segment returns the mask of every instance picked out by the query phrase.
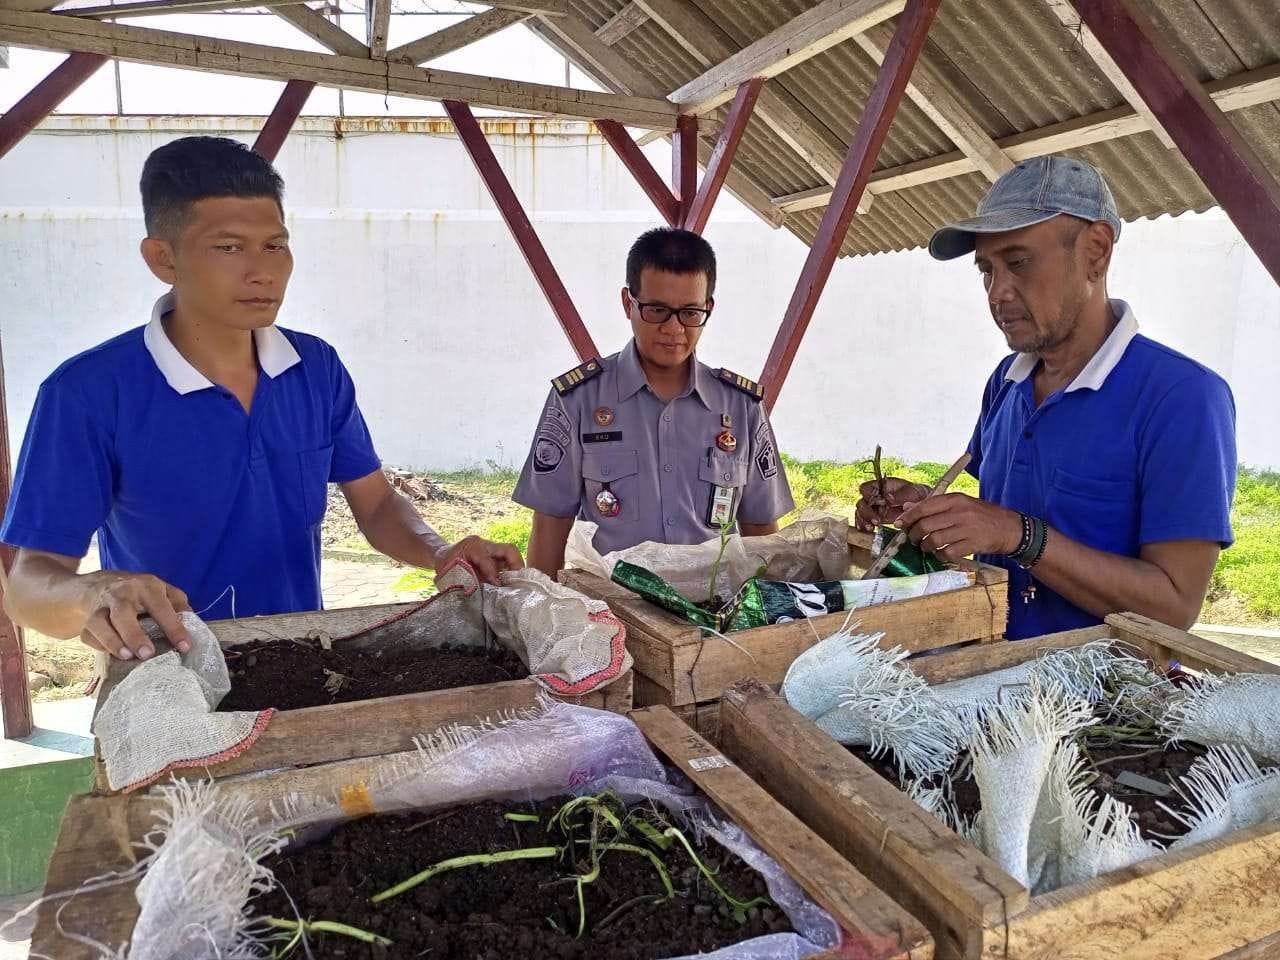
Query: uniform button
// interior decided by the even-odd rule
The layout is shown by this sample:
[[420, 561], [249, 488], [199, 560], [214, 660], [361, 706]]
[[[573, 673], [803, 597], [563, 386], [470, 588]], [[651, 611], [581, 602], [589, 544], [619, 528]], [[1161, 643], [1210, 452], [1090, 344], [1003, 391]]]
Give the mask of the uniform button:
[[663, 416], [664, 421], [669, 422], [670, 422], [672, 418], [670, 414], [666, 412]]
[[667, 518], [665, 523], [669, 526], [674, 526], [676, 522], [674, 518]]
[[610, 473], [610, 469], [608, 466], [604, 466], [601, 471], [603, 476], [608, 476]]
[[673, 469], [673, 467], [670, 463], [663, 466], [664, 472], [670, 473]]
[[729, 480], [731, 476], [730, 473], [724, 473], [723, 475], [723, 479], [727, 481]]

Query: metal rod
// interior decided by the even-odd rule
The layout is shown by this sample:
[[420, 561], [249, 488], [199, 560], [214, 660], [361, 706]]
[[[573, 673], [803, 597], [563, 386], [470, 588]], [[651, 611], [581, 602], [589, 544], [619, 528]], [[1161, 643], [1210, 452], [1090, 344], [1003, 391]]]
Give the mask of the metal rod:
[[442, 103], [489, 192], [509, 228], [555, 315], [580, 360], [584, 361], [600, 355], [594, 343], [524, 209], [499, 164], [468, 104], [461, 101], [445, 99]]
[[74, 52], [27, 94], [0, 117], [0, 158], [6, 154], [106, 62], [107, 57], [101, 54]]
[[1113, 59], [1278, 284], [1280, 274], [1280, 183], [1241, 133], [1205, 91], [1198, 78], [1148, 16], [1131, 0], [1070, 0], [1081, 19]]
[[253, 150], [270, 161], [274, 161], [285, 140], [300, 114], [316, 84], [310, 81], [290, 80], [286, 85], [276, 105], [267, 119], [255, 142]]
[[831, 272], [898, 107], [941, 0], [908, 0], [877, 76], [840, 173], [762, 374], [767, 409], [772, 409]]
[[610, 145], [667, 222], [674, 227], [680, 225], [680, 201], [666, 184], [623, 125], [614, 120], [596, 120], [596, 126], [602, 136]]
[[765, 80], [762, 76], [748, 80], [740, 85], [729, 109], [724, 127], [709, 159], [702, 182], [691, 203], [683, 225], [687, 229], [700, 234], [705, 227], [729, 170]]

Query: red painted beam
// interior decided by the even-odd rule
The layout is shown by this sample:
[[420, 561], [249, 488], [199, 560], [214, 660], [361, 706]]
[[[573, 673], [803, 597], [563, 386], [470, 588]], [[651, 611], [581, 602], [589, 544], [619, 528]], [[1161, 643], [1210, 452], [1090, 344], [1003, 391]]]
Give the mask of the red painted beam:
[[831, 272], [904, 92], [913, 68], [938, 9], [940, 0], [908, 0], [885, 56], [797, 284], [762, 374], [767, 408], [772, 409]]
[[1236, 127], [1213, 102], [1189, 67], [1144, 11], [1131, 0], [1071, 0], [1079, 16], [1118, 65], [1275, 280], [1280, 281], [1280, 183]]
[[697, 157], [698, 135], [698, 119], [696, 115], [683, 115], [678, 115], [676, 127], [671, 140], [672, 150], [672, 190], [680, 205], [678, 221], [682, 224], [686, 219], [698, 188]]
[[758, 77], [749, 80], [740, 85], [729, 109], [724, 127], [708, 162], [702, 183], [690, 206], [683, 225], [687, 229], [700, 234], [705, 227], [728, 172], [766, 78]]
[[74, 52], [25, 96], [0, 117], [0, 157], [4, 156], [65, 99], [107, 61], [104, 55]]
[[[7, 740], [30, 736], [33, 729], [32, 705], [29, 692], [22, 629], [10, 620], [0, 607], [0, 712], [3, 716], [3, 735]], [[5, 510], [11, 489], [11, 466], [2, 356], [0, 356], [0, 514]], [[6, 573], [11, 569], [14, 556], [14, 549], [0, 544], [0, 563]], [[0, 603], [3, 599], [3, 586], [8, 583], [6, 578], [0, 578]]]
[[270, 161], [274, 161], [279, 151], [316, 85], [315, 81], [289, 80], [280, 97], [256, 139], [253, 150]]
[[658, 209], [669, 225], [678, 227], [680, 220], [680, 203], [622, 124], [614, 120], [602, 119], [595, 122], [596, 127]]
[[497, 160], [470, 108], [464, 101], [444, 100], [443, 104], [486, 187], [513, 235], [554, 313], [579, 358], [585, 360], [600, 356], [594, 343], [536, 232]]

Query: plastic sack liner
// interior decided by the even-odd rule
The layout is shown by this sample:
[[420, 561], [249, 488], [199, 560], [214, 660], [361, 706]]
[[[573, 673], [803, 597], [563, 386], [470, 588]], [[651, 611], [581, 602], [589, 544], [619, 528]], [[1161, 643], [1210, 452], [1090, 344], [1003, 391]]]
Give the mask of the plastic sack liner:
[[[724, 599], [733, 596], [747, 579], [756, 576], [770, 580], [801, 582], [845, 579], [849, 572], [848, 521], [834, 516], [800, 519], [773, 535], [745, 538], [737, 534], [729, 537], [717, 573], [715, 592]], [[571, 531], [565, 550], [566, 566], [582, 569], [608, 580], [619, 560], [644, 568], [666, 581], [679, 593], [695, 602], [708, 600], [711, 572], [722, 549], [719, 537], [698, 544], [682, 545], [647, 541], [631, 548], [600, 555], [591, 543], [598, 525], [588, 522], [577, 522]]]
[[[256, 937], [250, 897], [264, 885], [258, 871], [245, 868], [245, 860], [263, 856], [276, 847], [263, 839], [264, 830], [293, 832], [302, 843], [317, 836], [309, 828], [365, 814], [410, 810], [428, 811], [483, 800], [532, 802], [563, 794], [585, 795], [610, 788], [628, 802], [654, 801], [702, 835], [724, 846], [762, 874], [772, 899], [786, 914], [797, 933], [773, 934], [724, 948], [710, 955], [721, 960], [797, 960], [840, 945], [839, 925], [734, 823], [723, 818], [703, 796], [672, 781], [632, 721], [610, 713], [553, 702], [527, 716], [484, 727], [454, 727], [421, 740], [418, 753], [392, 756], [364, 783], [337, 788], [334, 796], [283, 796], [265, 823], [245, 816], [233, 792], [224, 785], [170, 788], [174, 809], [167, 826], [167, 837], [191, 837], [190, 817], [200, 818], [202, 842], [198, 851], [180, 849], [163, 839], [155, 842], [138, 895], [141, 911], [127, 956], [133, 960], [177, 960], [190, 957], [198, 944], [201, 956], [258, 956], [245, 950]], [[141, 930], [151, 931], [147, 943], [137, 940]], [[216, 800], [214, 805], [196, 795], [202, 791]], [[103, 956], [119, 956], [104, 947]]]

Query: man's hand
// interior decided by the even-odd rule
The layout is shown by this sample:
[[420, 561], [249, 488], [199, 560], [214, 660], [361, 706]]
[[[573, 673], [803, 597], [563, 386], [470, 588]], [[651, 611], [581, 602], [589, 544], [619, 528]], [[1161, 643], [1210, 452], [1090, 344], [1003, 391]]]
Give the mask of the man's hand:
[[954, 562], [974, 554], [1007, 555], [1017, 550], [1022, 540], [1023, 528], [1020, 516], [1017, 512], [960, 493], [951, 493], [924, 499], [905, 508], [895, 522], [898, 528], [907, 531], [911, 542], [949, 562]]
[[927, 487], [898, 478], [885, 478], [882, 492], [880, 482], [873, 480], [862, 484], [859, 491], [861, 498], [855, 510], [855, 527], [865, 532], [873, 532], [877, 526], [895, 523], [905, 507], [925, 498], [929, 491]]
[[518, 570], [525, 566], [518, 550], [513, 545], [495, 543], [476, 536], [469, 536], [451, 546], [441, 549], [437, 555], [435, 569], [442, 570], [450, 563], [458, 559], [466, 561], [474, 568], [485, 583], [498, 585], [500, 572], [507, 570]]
[[87, 645], [122, 660], [137, 658], [145, 660], [155, 653], [153, 645], [139, 623], [139, 615], [146, 614], [156, 621], [175, 648], [184, 653], [190, 649], [188, 634], [178, 614], [192, 609], [184, 592], [151, 575], [107, 570], [82, 576], [87, 616], [79, 638]]

